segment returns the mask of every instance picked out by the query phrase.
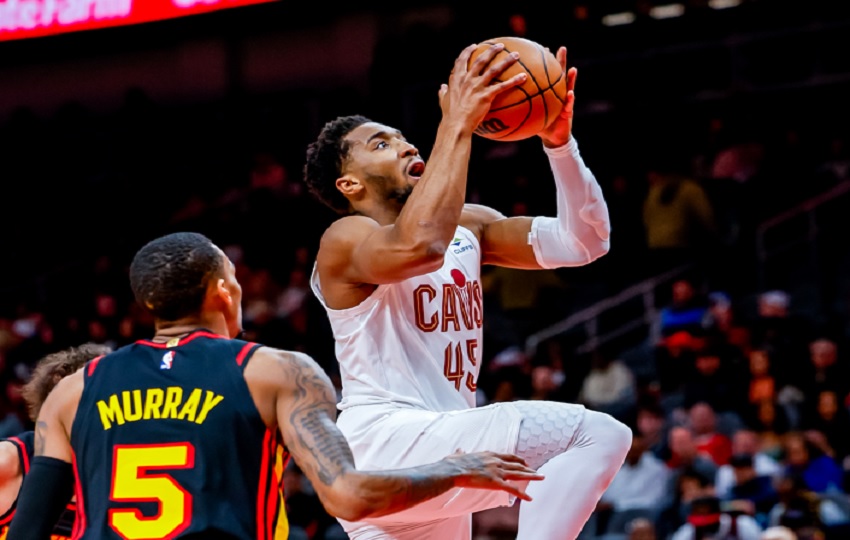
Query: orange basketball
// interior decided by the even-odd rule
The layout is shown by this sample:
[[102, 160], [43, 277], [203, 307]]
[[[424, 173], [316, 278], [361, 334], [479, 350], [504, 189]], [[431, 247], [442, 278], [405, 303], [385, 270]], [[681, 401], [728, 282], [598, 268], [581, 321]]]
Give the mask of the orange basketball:
[[495, 57], [494, 61], [514, 51], [520, 52], [520, 59], [503, 73], [495, 81], [503, 81], [524, 71], [529, 75], [523, 84], [509, 89], [496, 96], [487, 115], [475, 130], [476, 134], [489, 139], [501, 141], [515, 141], [525, 139], [535, 135], [548, 126], [562, 110], [567, 98], [566, 74], [554, 54], [536, 42], [518, 37], [501, 37], [482, 41], [470, 57], [470, 63], [482, 52], [494, 43], [502, 43], [506, 47]]

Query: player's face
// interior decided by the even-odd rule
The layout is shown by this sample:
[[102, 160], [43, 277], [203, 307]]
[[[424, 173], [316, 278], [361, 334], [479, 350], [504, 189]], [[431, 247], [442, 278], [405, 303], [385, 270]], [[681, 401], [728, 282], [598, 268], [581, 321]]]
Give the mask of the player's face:
[[345, 137], [350, 146], [348, 157], [343, 164], [342, 173], [356, 178], [365, 184], [366, 189], [381, 201], [404, 203], [425, 171], [425, 164], [417, 148], [408, 142], [398, 130], [378, 123], [370, 122], [361, 125], [354, 129]]

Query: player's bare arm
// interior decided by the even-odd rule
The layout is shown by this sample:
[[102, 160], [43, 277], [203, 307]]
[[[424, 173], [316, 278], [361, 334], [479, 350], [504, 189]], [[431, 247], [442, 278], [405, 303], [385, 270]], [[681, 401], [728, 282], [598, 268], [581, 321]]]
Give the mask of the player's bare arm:
[[83, 372], [79, 371], [62, 379], [50, 393], [40, 409], [34, 432], [34, 456], [29, 474], [25, 477], [17, 503], [16, 511], [8, 533], [8, 540], [23, 540], [49, 538], [50, 532], [73, 495], [74, 477], [71, 465], [73, 454], [70, 444], [70, 424], [76, 412], [83, 386]]
[[83, 387], [83, 371], [81, 370], [62, 379], [50, 393], [44, 402], [35, 423], [34, 436], [34, 455], [54, 458], [70, 463], [73, 455], [70, 443], [70, 426], [75, 415]]
[[[454, 235], [466, 195], [466, 184], [473, 131], [484, 116], [496, 94], [522, 82], [525, 75], [518, 75], [502, 82], [492, 82], [506, 69], [517, 61], [517, 56], [509, 55], [505, 59], [491, 62], [503, 46], [499, 43], [481, 54], [467, 67], [474, 46], [467, 47], [456, 60], [448, 85], [442, 85], [439, 98], [443, 114], [427, 167], [420, 173], [422, 161], [416, 149], [394, 130], [372, 123], [356, 128], [347, 138], [351, 149], [345, 173], [337, 182], [338, 188], [350, 198], [357, 197], [358, 168], [361, 164], [382, 159], [381, 154], [386, 153], [400, 164], [397, 173], [415, 177], [420, 174], [415, 188], [399, 213], [375, 206], [368, 207], [370, 218], [356, 216], [343, 219], [328, 231], [322, 243], [319, 259], [319, 272], [323, 279], [323, 287], [336, 280], [354, 284], [375, 284], [392, 283], [439, 268], [446, 248]], [[345, 273], [333, 273], [336, 259], [345, 259], [347, 266]]]
[[0, 443], [0, 515], [4, 514], [10, 509], [17, 498], [21, 483], [22, 473], [17, 448], [12, 442], [4, 441]]
[[[313, 484], [328, 513], [347, 520], [356, 520], [393, 513], [410, 507], [441, 494], [454, 487], [468, 487], [506, 491], [527, 500], [528, 495], [508, 482], [512, 480], [539, 480], [543, 478], [517, 457], [492, 453], [467, 454], [451, 456], [439, 462], [415, 468], [381, 472], [357, 471], [349, 445], [336, 425], [336, 396], [330, 380], [321, 368], [308, 355], [260, 348], [246, 370], [246, 376], [255, 398], [261, 401], [261, 413], [268, 414], [266, 396], [272, 385], [278, 388], [273, 411], [288, 450]], [[257, 384], [260, 372], [265, 372], [265, 383]]]

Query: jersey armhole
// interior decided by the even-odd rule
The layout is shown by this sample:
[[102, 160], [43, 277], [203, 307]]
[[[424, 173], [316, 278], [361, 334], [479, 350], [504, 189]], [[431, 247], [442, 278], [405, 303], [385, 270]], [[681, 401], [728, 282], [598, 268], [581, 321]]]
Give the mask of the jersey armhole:
[[236, 356], [235, 360], [238, 367], [243, 371], [246, 367], [250, 359], [253, 355], [262, 345], [257, 343], [251, 342], [246, 342]]

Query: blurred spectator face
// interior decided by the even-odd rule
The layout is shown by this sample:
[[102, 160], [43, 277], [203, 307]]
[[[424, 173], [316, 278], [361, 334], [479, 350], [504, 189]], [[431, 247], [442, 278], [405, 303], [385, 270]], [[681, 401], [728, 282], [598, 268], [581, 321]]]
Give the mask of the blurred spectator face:
[[695, 434], [704, 434], [713, 433], [716, 428], [716, 417], [714, 411], [711, 406], [705, 403], [697, 403], [690, 409], [689, 414], [690, 424]]
[[750, 374], [754, 377], [761, 377], [768, 376], [769, 374], [770, 363], [768, 353], [763, 350], [757, 349], [749, 352], [749, 368]]
[[719, 356], [715, 354], [706, 353], [702, 353], [697, 356], [695, 363], [696, 368], [703, 376], [710, 376], [715, 374], [719, 370], [721, 362]]
[[649, 519], [643, 518], [638, 518], [629, 523], [628, 530], [629, 533], [628, 540], [656, 540], [657, 537], [654, 525]]
[[770, 291], [760, 295], [758, 301], [758, 312], [761, 317], [769, 318], [772, 317], [786, 317], [788, 314], [789, 298], [788, 294], [782, 291]]
[[793, 435], [786, 438], [785, 443], [785, 459], [788, 464], [794, 466], [803, 466], [807, 464], [809, 460], [809, 453], [805, 441], [802, 436]]
[[759, 451], [760, 445], [759, 437], [756, 432], [749, 430], [738, 430], [733, 434], [732, 441], [732, 450], [734, 454], [743, 454], [754, 455]]
[[694, 298], [695, 292], [692, 284], [686, 280], [677, 280], [672, 287], [672, 302], [678, 305], [685, 304]]
[[776, 411], [774, 402], [770, 400], [764, 400], [758, 403], [757, 417], [763, 426], [770, 426], [774, 424], [776, 420]]
[[833, 419], [838, 411], [839, 404], [837, 395], [832, 391], [821, 391], [818, 398], [817, 411], [820, 417], [826, 419]]
[[636, 422], [639, 433], [643, 436], [653, 438], [661, 434], [664, 428], [664, 417], [660, 414], [654, 411], [647, 409], [640, 409], [637, 414]]
[[668, 442], [671, 452], [675, 455], [681, 458], [693, 458], [697, 452], [694, 440], [693, 435], [689, 429], [682, 427], [675, 427], [670, 430]]
[[748, 465], [738, 465], [733, 467], [736, 484], [739, 485], [743, 484], [755, 478], [756, 474], [755, 470], [751, 463]]
[[816, 368], [823, 369], [835, 364], [837, 357], [837, 348], [834, 342], [824, 339], [820, 339], [811, 343], [809, 347], [811, 361]]

